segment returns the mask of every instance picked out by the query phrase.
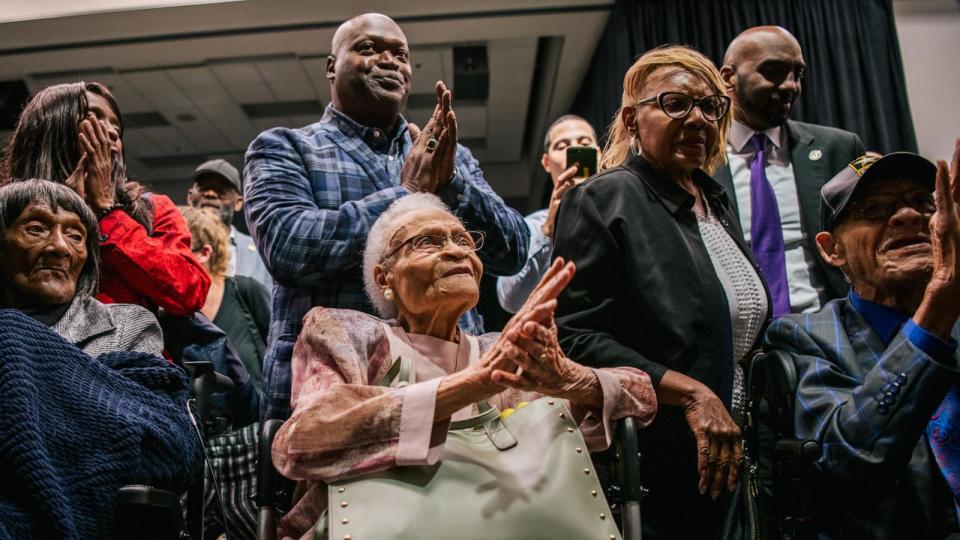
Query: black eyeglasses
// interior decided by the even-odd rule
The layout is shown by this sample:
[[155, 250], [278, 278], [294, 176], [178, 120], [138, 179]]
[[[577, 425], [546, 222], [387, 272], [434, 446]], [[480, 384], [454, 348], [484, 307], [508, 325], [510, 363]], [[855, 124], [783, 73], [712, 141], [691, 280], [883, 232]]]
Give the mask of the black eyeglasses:
[[728, 113], [730, 106], [730, 97], [720, 94], [712, 95], [697, 99], [679, 92], [663, 92], [655, 96], [639, 101], [637, 105], [656, 103], [663, 112], [668, 116], [675, 119], [683, 119], [687, 117], [695, 106], [699, 107], [705, 119], [709, 121], [718, 121]]
[[849, 209], [850, 215], [856, 219], [875, 221], [885, 221], [906, 205], [921, 214], [931, 215], [937, 210], [933, 193], [923, 190], [919, 190], [904, 194], [876, 194], [855, 202], [851, 204]]
[[461, 231], [450, 235], [416, 235], [404, 241], [382, 258], [381, 260], [385, 260], [391, 257], [401, 250], [405, 246], [409, 244], [414, 251], [428, 253], [435, 253], [441, 251], [448, 240], [452, 241], [457, 246], [467, 251], [476, 251], [482, 248], [485, 236], [483, 232], [479, 231]]

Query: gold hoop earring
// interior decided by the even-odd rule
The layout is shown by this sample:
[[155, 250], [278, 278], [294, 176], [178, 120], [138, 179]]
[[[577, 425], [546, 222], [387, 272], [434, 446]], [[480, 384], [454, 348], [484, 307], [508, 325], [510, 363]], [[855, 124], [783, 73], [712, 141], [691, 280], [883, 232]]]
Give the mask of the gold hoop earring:
[[383, 291], [383, 295], [386, 300], [391, 301], [395, 298], [395, 296], [394, 292], [391, 288], [387, 288]]

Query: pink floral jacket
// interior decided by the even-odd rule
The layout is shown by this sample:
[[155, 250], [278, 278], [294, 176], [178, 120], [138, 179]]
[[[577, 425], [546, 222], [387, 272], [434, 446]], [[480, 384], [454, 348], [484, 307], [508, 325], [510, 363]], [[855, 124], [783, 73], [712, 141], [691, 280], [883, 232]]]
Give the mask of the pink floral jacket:
[[[278, 530], [280, 538], [311, 538], [313, 526], [326, 507], [326, 481], [367, 474], [396, 466], [434, 464], [440, 455], [450, 419], [437, 420], [433, 417], [437, 390], [444, 375], [476, 362], [497, 341], [497, 333], [462, 339], [454, 358], [444, 361], [426, 357], [406, 346], [400, 337], [404, 333], [394, 321], [384, 321], [358, 311], [320, 307], [308, 312], [293, 354], [291, 405], [294, 412], [278, 433], [272, 448], [273, 463], [285, 477], [303, 481], [304, 495], [282, 519]], [[591, 452], [609, 447], [615, 420], [627, 416], [637, 417], [644, 427], [652, 421], [658, 404], [648, 374], [631, 367], [595, 369], [603, 394], [603, 411], [570, 407]], [[414, 375], [410, 384], [402, 388], [386, 387], [377, 384], [400, 354], [411, 355]], [[502, 410], [542, 396], [508, 388], [488, 401]], [[455, 414], [454, 419], [472, 414], [469, 409]]]

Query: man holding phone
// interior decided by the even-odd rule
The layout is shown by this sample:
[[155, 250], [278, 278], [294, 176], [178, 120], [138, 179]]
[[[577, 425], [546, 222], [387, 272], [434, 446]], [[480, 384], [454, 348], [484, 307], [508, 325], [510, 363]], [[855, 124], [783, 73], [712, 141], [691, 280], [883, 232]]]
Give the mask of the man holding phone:
[[564, 115], [555, 120], [548, 129], [544, 142], [544, 150], [541, 160], [542, 167], [550, 176], [553, 186], [548, 207], [534, 212], [524, 218], [530, 231], [528, 258], [522, 270], [517, 275], [497, 278], [497, 294], [500, 305], [506, 311], [514, 313], [522, 306], [549, 266], [552, 255], [556, 213], [563, 195], [573, 186], [580, 183], [596, 173], [599, 151], [596, 134], [592, 126], [582, 117], [575, 115]]

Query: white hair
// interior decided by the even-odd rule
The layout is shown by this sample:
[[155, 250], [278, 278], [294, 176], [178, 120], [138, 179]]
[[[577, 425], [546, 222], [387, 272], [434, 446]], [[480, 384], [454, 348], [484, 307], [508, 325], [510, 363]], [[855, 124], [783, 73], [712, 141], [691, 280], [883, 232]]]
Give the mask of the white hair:
[[388, 260], [384, 260], [384, 255], [388, 252], [390, 240], [397, 230], [406, 223], [405, 219], [410, 213], [423, 210], [440, 210], [453, 216], [448, 207], [436, 195], [429, 193], [416, 193], [401, 198], [392, 203], [373, 224], [369, 232], [363, 256], [362, 268], [365, 292], [379, 315], [388, 320], [397, 316], [397, 309], [395, 304], [385, 298], [374, 277], [374, 270], [377, 265], [391, 266], [395, 259], [395, 255]]

